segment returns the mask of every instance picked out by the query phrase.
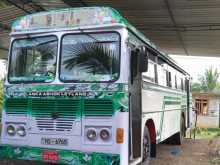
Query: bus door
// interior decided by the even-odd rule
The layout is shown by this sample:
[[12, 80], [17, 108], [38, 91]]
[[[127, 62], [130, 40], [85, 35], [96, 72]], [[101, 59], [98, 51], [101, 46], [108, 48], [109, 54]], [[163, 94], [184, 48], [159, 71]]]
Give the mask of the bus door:
[[144, 61], [140, 58], [143, 58], [143, 52], [141, 53], [137, 50], [132, 50], [131, 52], [130, 65], [130, 81], [129, 85], [130, 97], [130, 124], [130, 155], [132, 158], [136, 158], [141, 157], [141, 148], [142, 144], [141, 140], [142, 132], [142, 98], [141, 94], [142, 88], [142, 73], [140, 65]]

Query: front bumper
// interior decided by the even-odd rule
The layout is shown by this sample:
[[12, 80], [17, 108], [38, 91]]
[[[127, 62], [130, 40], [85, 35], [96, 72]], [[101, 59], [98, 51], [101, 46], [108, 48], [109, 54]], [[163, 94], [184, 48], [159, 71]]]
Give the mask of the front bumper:
[[43, 153], [46, 152], [56, 152], [59, 158], [55, 161], [48, 161], [50, 162], [63, 164], [72, 165], [119, 165], [120, 163], [120, 155], [114, 154], [98, 153], [92, 152], [94, 153], [85, 153], [76, 151], [62, 150], [47, 149], [41, 148], [23, 147], [17, 146], [12, 146], [6, 145], [8, 146], [0, 146], [0, 158], [9, 159], [31, 160], [36, 161], [41, 161], [46, 162], [43, 158]]

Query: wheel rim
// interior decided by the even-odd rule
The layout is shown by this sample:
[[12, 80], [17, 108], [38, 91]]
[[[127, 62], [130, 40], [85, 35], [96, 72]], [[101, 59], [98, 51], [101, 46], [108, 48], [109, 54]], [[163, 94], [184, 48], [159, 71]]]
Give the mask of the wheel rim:
[[143, 144], [143, 161], [145, 161], [149, 160], [150, 156], [150, 140], [149, 135], [147, 130], [144, 131]]

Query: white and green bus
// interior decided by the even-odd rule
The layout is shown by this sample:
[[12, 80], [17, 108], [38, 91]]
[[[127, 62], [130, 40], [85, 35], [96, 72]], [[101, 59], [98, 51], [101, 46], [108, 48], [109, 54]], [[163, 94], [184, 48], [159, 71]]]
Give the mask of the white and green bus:
[[47, 11], [20, 17], [12, 24], [11, 42], [9, 56], [8, 74], [4, 88], [4, 105], [2, 113], [2, 125], [0, 157], [5, 158], [50, 162], [59, 164], [82, 165], [117, 165], [138, 164], [156, 156], [156, 144], [168, 139], [175, 144], [181, 144], [181, 140], [185, 133], [186, 129], [192, 126], [190, 83], [190, 76], [182, 69], [167, 55], [159, 51], [155, 45], [134, 27], [115, 10], [107, 7], [86, 7]]

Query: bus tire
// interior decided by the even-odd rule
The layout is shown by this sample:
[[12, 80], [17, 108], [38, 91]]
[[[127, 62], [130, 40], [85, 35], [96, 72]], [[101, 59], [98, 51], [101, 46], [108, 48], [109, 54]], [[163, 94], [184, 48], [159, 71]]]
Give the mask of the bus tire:
[[151, 146], [151, 142], [149, 130], [146, 126], [144, 129], [143, 137], [143, 141], [142, 145], [143, 143], [142, 150], [142, 163], [147, 164], [149, 164], [150, 159], [151, 155], [151, 151], [152, 147]]
[[181, 117], [180, 127], [180, 131], [172, 136], [172, 144], [177, 145], [181, 145], [185, 135], [185, 122], [184, 117]]

